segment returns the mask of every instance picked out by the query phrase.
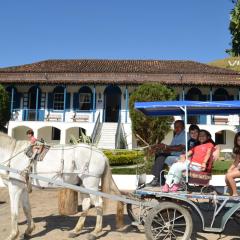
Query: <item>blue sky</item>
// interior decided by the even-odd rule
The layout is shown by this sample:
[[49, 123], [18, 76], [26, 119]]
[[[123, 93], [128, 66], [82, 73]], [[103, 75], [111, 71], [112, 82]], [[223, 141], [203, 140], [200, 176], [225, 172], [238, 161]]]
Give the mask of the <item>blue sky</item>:
[[0, 67], [24, 64], [49, 59], [76, 59], [81, 58], [96, 59], [172, 59], [193, 60], [203, 62], [207, 62], [226, 57], [225, 49], [229, 47], [230, 35], [228, 28], [230, 16], [230, 11], [233, 6], [229, 0], [117, 0], [16, 0], [9, 0], [0, 2]]

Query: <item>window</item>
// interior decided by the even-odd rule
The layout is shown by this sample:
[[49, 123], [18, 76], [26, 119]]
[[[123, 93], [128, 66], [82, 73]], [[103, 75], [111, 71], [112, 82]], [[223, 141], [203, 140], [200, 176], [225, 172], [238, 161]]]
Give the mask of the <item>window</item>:
[[53, 109], [56, 110], [63, 110], [64, 108], [64, 88], [62, 87], [59, 87], [55, 88], [54, 92], [53, 103], [54, 103], [53, 105]]
[[60, 129], [53, 127], [52, 128], [52, 140], [60, 140], [61, 133]]
[[80, 110], [90, 110], [91, 108], [91, 93], [80, 93], [79, 96], [79, 102]]
[[215, 133], [215, 143], [218, 144], [226, 144], [226, 131], [224, 130], [222, 131], [220, 131]]
[[89, 86], [86, 86], [82, 87], [79, 91], [79, 110], [91, 110], [92, 108], [93, 103], [92, 102], [92, 92], [91, 88], [87, 87]]

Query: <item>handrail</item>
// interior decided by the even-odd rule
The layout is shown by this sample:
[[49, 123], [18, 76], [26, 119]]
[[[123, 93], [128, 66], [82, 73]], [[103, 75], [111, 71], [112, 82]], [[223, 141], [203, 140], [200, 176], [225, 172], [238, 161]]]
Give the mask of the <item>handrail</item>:
[[115, 148], [116, 150], [119, 146], [119, 142], [121, 131], [121, 111], [119, 111], [119, 116], [118, 121], [117, 128], [115, 136]]
[[95, 143], [98, 129], [100, 124], [100, 113], [98, 113], [98, 115], [94, 128], [91, 136], [92, 142], [93, 143]]

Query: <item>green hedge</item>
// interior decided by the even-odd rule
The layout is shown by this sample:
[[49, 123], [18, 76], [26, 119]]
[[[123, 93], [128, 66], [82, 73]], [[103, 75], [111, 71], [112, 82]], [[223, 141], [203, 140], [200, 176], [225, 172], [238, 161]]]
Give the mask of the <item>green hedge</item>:
[[[232, 163], [232, 161], [215, 161], [214, 166], [212, 172], [212, 173], [218, 175], [222, 175], [226, 174], [226, 173], [228, 169]], [[136, 173], [136, 168], [124, 168], [126, 167], [118, 168], [114, 168], [113, 166], [112, 171], [112, 173], [115, 174], [126, 174], [135, 175]], [[147, 174], [151, 174], [150, 168], [146, 168], [148, 169], [145, 171]]]
[[143, 151], [129, 150], [104, 150], [104, 154], [108, 157], [110, 165], [113, 166], [132, 165], [136, 164], [137, 163], [143, 162], [144, 153]]

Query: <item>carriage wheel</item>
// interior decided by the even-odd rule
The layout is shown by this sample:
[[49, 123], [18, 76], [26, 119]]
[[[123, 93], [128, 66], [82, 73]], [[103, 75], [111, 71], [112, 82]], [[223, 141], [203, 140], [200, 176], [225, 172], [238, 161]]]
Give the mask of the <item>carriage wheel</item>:
[[[132, 222], [137, 222], [143, 225], [144, 225], [146, 217], [149, 212], [152, 208], [153, 207], [141, 207], [136, 205], [128, 204], [127, 205], [127, 212], [129, 217]], [[152, 198], [147, 198], [142, 201], [144, 202], [149, 201], [158, 203], [158, 201], [156, 199]]]
[[238, 210], [233, 214], [233, 218], [237, 224], [240, 224], [240, 210]]
[[145, 232], [147, 240], [158, 240], [177, 239], [186, 240], [190, 239], [192, 232], [193, 225], [191, 216], [187, 209], [176, 204], [171, 202], [163, 202], [157, 206], [152, 209], [147, 216], [145, 223]]

